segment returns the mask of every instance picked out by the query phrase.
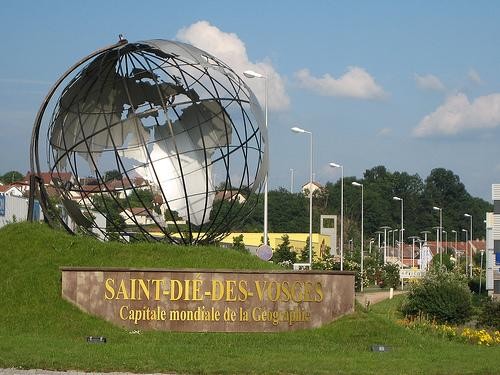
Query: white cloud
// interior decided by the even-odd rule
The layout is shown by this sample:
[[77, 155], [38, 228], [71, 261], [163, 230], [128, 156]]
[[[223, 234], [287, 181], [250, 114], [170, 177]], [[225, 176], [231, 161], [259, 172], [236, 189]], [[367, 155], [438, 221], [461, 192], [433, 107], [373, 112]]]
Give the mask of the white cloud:
[[295, 76], [298, 81], [300, 86], [307, 89], [324, 96], [334, 96], [364, 99], [375, 99], [384, 97], [386, 95], [382, 87], [378, 85], [370, 74], [360, 67], [350, 66], [346, 73], [337, 79], [328, 74], [324, 74], [320, 79], [311, 75], [308, 69], [302, 69], [295, 73]]
[[471, 129], [481, 129], [494, 128], [500, 126], [500, 94], [493, 94], [476, 98], [474, 101], [470, 102], [466, 95], [462, 93], [458, 93], [447, 98], [445, 102], [432, 113], [424, 117], [418, 125], [413, 131], [413, 135], [417, 137], [424, 137], [437, 134], [446, 135], [453, 135]]
[[415, 75], [415, 80], [418, 88], [426, 90], [439, 91], [444, 91], [445, 87], [438, 77], [435, 76], [431, 74], [428, 74], [423, 76], [416, 74]]
[[392, 129], [390, 128], [384, 127], [386, 128], [382, 128], [377, 132], [377, 136], [382, 136], [390, 134], [392, 131]]
[[468, 73], [468, 77], [470, 81], [477, 84], [481, 84], [482, 82], [481, 78], [478, 72], [474, 69], [470, 69]]
[[246, 70], [252, 70], [267, 76], [268, 92], [268, 99], [269, 109], [274, 110], [284, 110], [290, 107], [290, 100], [285, 91], [285, 85], [283, 79], [269, 61], [250, 62], [244, 42], [234, 33], [226, 33], [206, 21], [200, 21], [178, 31], [177, 35], [177, 39], [191, 44], [213, 55], [227, 64], [249, 85], [262, 104], [264, 103], [265, 93], [265, 85], [263, 81], [258, 79], [245, 79], [242, 73]]

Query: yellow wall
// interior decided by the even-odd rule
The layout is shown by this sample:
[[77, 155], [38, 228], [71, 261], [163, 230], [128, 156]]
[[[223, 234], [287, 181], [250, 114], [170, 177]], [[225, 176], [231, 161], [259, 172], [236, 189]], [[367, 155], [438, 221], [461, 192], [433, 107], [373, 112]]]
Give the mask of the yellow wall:
[[[269, 241], [270, 246], [275, 250], [282, 241], [282, 236], [286, 234], [289, 236], [290, 245], [295, 252], [300, 253], [306, 245], [306, 241], [309, 235], [308, 233], [268, 233]], [[221, 243], [231, 245], [233, 242], [233, 238], [243, 234], [243, 241], [246, 246], [258, 247], [262, 244], [261, 239], [263, 237], [263, 233], [246, 233], [236, 232], [230, 234], [221, 241]], [[312, 235], [312, 242], [314, 257], [320, 257], [320, 248], [325, 249], [326, 245], [331, 248], [331, 237], [314, 233]], [[319, 240], [319, 246], [317, 245]]]

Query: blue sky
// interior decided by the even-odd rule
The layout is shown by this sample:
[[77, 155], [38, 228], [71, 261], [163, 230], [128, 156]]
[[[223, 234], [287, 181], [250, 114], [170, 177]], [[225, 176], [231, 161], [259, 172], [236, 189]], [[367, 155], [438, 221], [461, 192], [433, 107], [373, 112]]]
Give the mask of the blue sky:
[[[15, 169], [24, 173], [28, 168], [28, 147], [34, 117], [51, 84], [72, 64], [92, 51], [115, 42], [120, 32], [130, 41], [158, 38], [182, 40], [214, 54], [237, 71], [248, 69], [259, 70], [268, 76], [270, 104], [270, 187], [290, 187], [290, 168], [294, 169], [296, 190], [308, 179], [309, 143], [305, 136], [292, 133], [290, 127], [297, 125], [313, 132], [315, 176], [318, 182], [337, 181], [340, 172], [327, 167], [333, 161], [344, 165], [345, 175], [361, 177], [364, 171], [377, 165], [384, 165], [391, 171], [405, 171], [426, 178], [433, 168], [442, 167], [455, 171], [471, 194], [491, 200], [491, 184], [500, 181], [500, 1], [414, 1], [319, 1], [312, 3], [288, 1], [260, 1], [246, 2], [224, 1], [183, 2], [151, 1], [144, 3], [127, 1], [45, 2], [15, 1], [2, 4], [0, 29], [3, 51], [0, 63], [0, 173]], [[254, 80], [247, 82], [262, 99], [262, 81]]]

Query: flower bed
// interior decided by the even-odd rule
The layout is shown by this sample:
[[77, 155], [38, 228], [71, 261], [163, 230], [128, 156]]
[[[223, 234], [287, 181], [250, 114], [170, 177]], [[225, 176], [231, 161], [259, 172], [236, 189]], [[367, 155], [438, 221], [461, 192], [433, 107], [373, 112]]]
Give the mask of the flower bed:
[[434, 320], [430, 320], [423, 316], [419, 316], [415, 318], [407, 318], [398, 321], [401, 325], [409, 329], [422, 333], [429, 333], [440, 337], [469, 343], [477, 345], [491, 346], [500, 345], [500, 331], [490, 331], [483, 329], [475, 329], [467, 327], [452, 326], [447, 324], [437, 324]]

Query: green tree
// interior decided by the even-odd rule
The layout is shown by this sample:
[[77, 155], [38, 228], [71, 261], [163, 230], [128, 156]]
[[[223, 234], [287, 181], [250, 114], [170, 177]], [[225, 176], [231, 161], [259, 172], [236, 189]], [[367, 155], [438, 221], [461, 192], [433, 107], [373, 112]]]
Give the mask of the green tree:
[[4, 174], [5, 175], [0, 176], [0, 181], [5, 184], [9, 184], [15, 182], [23, 180], [24, 177], [20, 172], [16, 171], [10, 171]]
[[272, 259], [273, 263], [286, 264], [289, 266], [296, 262], [297, 254], [293, 250], [292, 252], [288, 234], [284, 234], [282, 237], [282, 242], [278, 246], [273, 255]]
[[135, 189], [126, 199], [127, 203], [126, 206], [133, 207], [145, 207], [149, 209], [153, 208], [153, 202], [154, 196], [151, 190], [147, 189]]
[[306, 239], [306, 242], [304, 247], [301, 251], [299, 257], [299, 261], [304, 263], [308, 263], [309, 261], [309, 244], [310, 240], [309, 235]]
[[107, 222], [106, 225], [108, 232], [118, 232], [122, 231], [125, 227], [125, 221], [120, 214], [120, 207], [118, 202], [113, 198], [102, 195], [98, 195], [93, 197], [93, 202], [97, 210], [103, 213], [106, 217]]
[[232, 244], [233, 249], [240, 251], [246, 251], [245, 245], [243, 239], [244, 238], [243, 234], [239, 234], [241, 235], [235, 236], [233, 238], [233, 246]]
[[121, 172], [115, 169], [107, 171], [106, 171], [104, 175], [104, 182], [107, 182], [113, 180], [120, 180], [122, 179], [122, 175]]

